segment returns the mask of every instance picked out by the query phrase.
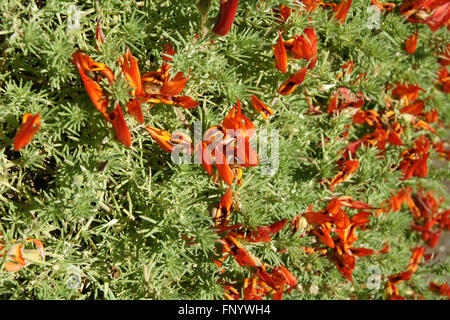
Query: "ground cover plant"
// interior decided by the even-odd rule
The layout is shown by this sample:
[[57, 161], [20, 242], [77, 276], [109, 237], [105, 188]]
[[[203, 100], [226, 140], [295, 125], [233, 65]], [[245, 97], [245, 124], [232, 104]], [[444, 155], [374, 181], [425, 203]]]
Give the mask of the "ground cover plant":
[[442, 249], [450, 224], [448, 189], [450, 150], [447, 142], [449, 121], [450, 2], [439, 0], [379, 1], [375, 0], [303, 1], [258, 0], [36, 1], [1, 0], [0, 5], [0, 298], [5, 299], [444, 299], [450, 296], [448, 281], [450, 263]]

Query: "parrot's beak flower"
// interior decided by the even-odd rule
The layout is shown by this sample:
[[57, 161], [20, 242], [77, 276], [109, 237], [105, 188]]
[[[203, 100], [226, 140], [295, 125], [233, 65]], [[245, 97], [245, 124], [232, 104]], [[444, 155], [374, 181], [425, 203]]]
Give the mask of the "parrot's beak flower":
[[[33, 250], [28, 249], [24, 249], [24, 242], [17, 242], [10, 248], [6, 254], [7, 260], [4, 265], [4, 270], [11, 272], [16, 272], [20, 270], [24, 267], [33, 262], [39, 261], [45, 261], [45, 249], [43, 244], [41, 240], [28, 238], [25, 243], [33, 243], [37, 249]], [[2, 243], [0, 240], [0, 250]], [[2, 255], [0, 252], [0, 258]]]
[[221, 36], [225, 36], [230, 30], [234, 20], [239, 0], [220, 0], [220, 9], [218, 17], [216, 22], [212, 30], [215, 33]]
[[333, 8], [333, 10], [335, 13], [335, 18], [340, 24], [344, 24], [345, 21], [350, 7], [352, 3], [352, 0], [342, 0], [340, 4]]
[[136, 59], [132, 55], [128, 47], [128, 49], [123, 58], [121, 56], [119, 59], [122, 69], [122, 71], [127, 79], [130, 83], [130, 86], [136, 88], [132, 90], [132, 95], [136, 96], [127, 103], [128, 113], [132, 115], [140, 124], [144, 123], [144, 117], [142, 111], [141, 104], [141, 100], [144, 93], [139, 68]]
[[252, 95], [251, 98], [251, 103], [254, 109], [260, 113], [266, 121], [268, 118], [268, 117], [273, 115], [274, 113], [273, 109], [272, 109], [266, 105], [258, 98], [254, 95]]
[[290, 95], [297, 87], [300, 84], [304, 81], [306, 74], [307, 70], [308, 69], [304, 67], [299, 70], [290, 76], [279, 88], [277, 92], [281, 95]]
[[283, 73], [287, 73], [287, 66], [288, 60], [286, 51], [285, 46], [283, 42], [282, 36], [280, 30], [279, 33], [279, 39], [275, 47], [273, 47], [276, 63], [276, 68]]
[[405, 44], [405, 50], [408, 54], [412, 54], [416, 51], [418, 38], [418, 32], [414, 32], [413, 34], [406, 39]]
[[39, 129], [41, 124], [40, 121], [40, 114], [34, 115], [30, 113], [26, 113], [23, 117], [22, 122], [17, 133], [14, 138], [14, 150], [18, 151], [19, 150], [29, 144], [36, 133]]

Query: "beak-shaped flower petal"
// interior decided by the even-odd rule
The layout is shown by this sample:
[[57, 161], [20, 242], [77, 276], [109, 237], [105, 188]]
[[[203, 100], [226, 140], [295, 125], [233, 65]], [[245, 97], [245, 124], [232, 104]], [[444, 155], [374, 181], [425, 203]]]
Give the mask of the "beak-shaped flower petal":
[[318, 42], [316, 34], [315, 29], [310, 27], [303, 30], [304, 35], [299, 36], [297, 35], [292, 39], [285, 43], [285, 47], [295, 55], [293, 59], [302, 59], [311, 60], [308, 66], [308, 70], [314, 68], [317, 62], [317, 44]]
[[86, 54], [82, 54], [81, 50], [77, 50], [72, 56], [72, 61], [77, 67], [79, 70], [80, 68], [84, 71], [100, 72], [103, 76], [107, 78], [110, 83], [114, 83], [114, 75], [112, 70], [104, 64], [95, 61]]
[[199, 141], [195, 147], [195, 151], [196, 155], [202, 166], [209, 175], [213, 175], [213, 168], [212, 163], [213, 165], [214, 161], [207, 149], [207, 142], [201, 141]]
[[26, 113], [23, 117], [22, 122], [17, 133], [14, 138], [14, 150], [18, 151], [25, 146], [30, 143], [30, 142], [40, 127], [40, 114], [34, 115], [30, 113]]
[[433, 133], [437, 135], [437, 133], [431, 125], [426, 122], [422, 120], [420, 120], [416, 122], [413, 122], [413, 126], [428, 130]]
[[220, 9], [218, 17], [216, 22], [212, 30], [215, 33], [221, 36], [223, 36], [227, 34], [231, 28], [232, 24], [234, 20], [239, 0], [220, 0]]
[[425, 21], [425, 22], [433, 32], [436, 32], [442, 25], [450, 26], [450, 2], [446, 1], [434, 1], [438, 4], [434, 11]]
[[446, 66], [444, 64], [439, 70], [438, 75], [437, 73], [438, 79], [438, 83], [441, 88], [442, 91], [446, 93], [450, 93], [450, 76]]
[[99, 49], [98, 45], [99, 46], [103, 46], [104, 40], [105, 42], [105, 37], [101, 26], [100, 19], [98, 19], [96, 30], [96, 38], [97, 42], [96, 47], [98, 51]]
[[144, 123], [144, 119], [141, 107], [140, 98], [143, 94], [143, 88], [139, 68], [136, 59], [132, 56], [129, 47], [123, 58], [119, 58], [123, 72], [130, 83], [131, 87], [134, 87], [132, 93], [135, 97], [127, 103], [128, 113], [132, 115], [140, 124]]
[[174, 150], [177, 145], [181, 145], [183, 149], [190, 153], [192, 152], [192, 143], [191, 139], [187, 134], [179, 132], [172, 134], [167, 131], [160, 129], [150, 127], [146, 125], [146, 129], [152, 137], [163, 150], [170, 153], [174, 151]]
[[230, 214], [233, 203], [232, 195], [232, 190], [230, 187], [225, 194], [221, 198], [219, 207], [215, 212], [214, 216], [213, 217], [215, 225], [216, 226], [226, 226], [228, 222], [229, 218], [229, 214]]
[[224, 240], [225, 248], [225, 250], [230, 252], [234, 257], [240, 266], [243, 266], [258, 267], [261, 263], [252, 257], [252, 256], [232, 235], [228, 235]]
[[109, 102], [108, 98], [104, 98], [103, 90], [97, 82], [87, 75], [86, 71], [99, 71], [103, 73], [108, 79], [111, 83], [115, 80], [112, 72], [109, 68], [102, 64], [97, 63], [91, 59], [88, 55], [83, 54], [79, 49], [72, 56], [72, 61], [78, 69], [85, 88], [94, 105], [100, 112], [105, 113], [107, 109]]
[[152, 137], [163, 150], [169, 153], [173, 151], [173, 145], [170, 143], [171, 135], [169, 132], [161, 129], [153, 128], [148, 126], [147, 125], [145, 129], [149, 132]]
[[417, 101], [400, 109], [400, 112], [403, 113], [407, 113], [415, 116], [419, 116], [425, 107], [425, 104], [423, 100], [417, 100]]
[[215, 151], [215, 157], [216, 165], [219, 175], [224, 182], [230, 186], [231, 186], [235, 177], [235, 175], [230, 166], [227, 160], [220, 147], [218, 146]]
[[281, 95], [285, 96], [290, 94], [295, 90], [297, 86], [303, 82], [305, 78], [307, 70], [308, 69], [304, 67], [295, 73], [290, 76], [279, 88], [277, 92]]
[[4, 265], [4, 269], [10, 272], [14, 272], [18, 271], [27, 265], [31, 262], [38, 260], [45, 261], [45, 249], [42, 242], [38, 239], [34, 239], [28, 238], [26, 243], [33, 242], [37, 249], [35, 250], [28, 250], [23, 248], [23, 242], [15, 243], [7, 253], [8, 260]]
[[255, 128], [253, 123], [246, 116], [242, 115], [240, 102], [237, 98], [237, 102], [225, 118], [222, 123], [222, 125], [225, 130], [229, 129], [230, 130], [234, 130], [242, 135], [246, 137], [251, 137], [254, 133]]
[[166, 96], [175, 96], [180, 94], [183, 90], [188, 80], [188, 77], [184, 77], [183, 73], [182, 72], [178, 72], [173, 79], [165, 81], [164, 82], [162, 87], [160, 91], [161, 95]]
[[450, 297], [450, 287], [448, 283], [443, 283], [442, 285], [438, 285], [440, 284], [434, 282], [430, 282], [429, 285], [429, 290], [439, 293], [440, 295]]
[[321, 212], [315, 212], [309, 211], [305, 213], [304, 216], [309, 224], [314, 224], [312, 223], [319, 224], [323, 224], [334, 221], [334, 218], [331, 217]]
[[418, 86], [411, 84], [406, 85], [398, 83], [397, 83], [396, 87], [393, 89], [392, 94], [395, 98], [399, 98], [403, 100], [405, 106], [409, 105], [409, 104], [414, 102], [418, 98], [419, 94], [419, 90], [424, 92], [426, 91]]
[[191, 97], [187, 96], [178, 96], [173, 98], [174, 103], [186, 109], [192, 109], [196, 107], [200, 104], [199, 102], [192, 99]]
[[427, 164], [427, 160], [430, 154], [428, 151], [430, 147], [430, 143], [424, 136], [420, 136], [415, 142], [415, 147], [404, 150], [401, 155], [403, 158], [398, 167], [398, 170], [404, 171], [404, 177], [400, 180], [407, 180], [413, 176], [422, 177], [422, 178], [426, 176], [428, 172]]
[[352, 161], [350, 160], [343, 163], [341, 171], [331, 180], [330, 185], [330, 189], [333, 193], [334, 191], [334, 186], [343, 182], [351, 175], [356, 172], [359, 166], [359, 161]]
[[412, 54], [416, 51], [417, 45], [418, 36], [418, 32], [415, 32], [405, 40], [405, 50], [408, 54]]
[[335, 18], [340, 24], [344, 24], [347, 15], [352, 2], [352, 0], [342, 0], [340, 4], [336, 6], [333, 10], [335, 13]]
[[252, 95], [251, 98], [251, 103], [254, 109], [262, 115], [265, 120], [267, 120], [269, 116], [273, 115], [274, 113], [273, 109], [272, 109], [266, 105], [258, 98], [254, 95]]
[[394, 145], [399, 146], [403, 145], [403, 142], [400, 137], [395, 131], [391, 130], [390, 129], [388, 136], [388, 140], [390, 144]]
[[120, 142], [127, 147], [131, 147], [131, 135], [128, 127], [126, 123], [122, 112], [119, 104], [117, 104], [116, 109], [105, 115], [105, 117], [113, 126], [116, 135], [116, 139]]
[[283, 73], [287, 73], [287, 64], [288, 62], [286, 50], [283, 41], [282, 36], [280, 30], [279, 32], [279, 39], [275, 47], [273, 47], [276, 63], [276, 68]]

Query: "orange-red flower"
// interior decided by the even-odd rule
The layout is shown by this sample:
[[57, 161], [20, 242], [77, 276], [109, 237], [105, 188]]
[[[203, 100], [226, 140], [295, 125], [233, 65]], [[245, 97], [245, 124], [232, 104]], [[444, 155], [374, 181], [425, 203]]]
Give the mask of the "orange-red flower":
[[380, 125], [380, 115], [374, 110], [365, 110], [367, 111], [362, 110], [358, 110], [353, 117], [352, 120], [354, 124], [362, 124], [366, 123], [371, 126], [374, 126], [379, 127]]
[[258, 98], [254, 95], [251, 95], [251, 103], [254, 109], [262, 115], [265, 120], [267, 120], [270, 115], [271, 117], [274, 113], [273, 109], [269, 107], [265, 104]]
[[170, 153], [174, 151], [175, 147], [179, 145], [185, 150], [187, 150], [190, 154], [192, 151], [192, 143], [191, 138], [187, 134], [179, 132], [172, 134], [167, 131], [160, 129], [154, 128], [147, 125], [145, 128], [160, 147], [165, 151]]
[[107, 121], [111, 123], [114, 129], [116, 135], [116, 139], [120, 142], [127, 147], [131, 147], [131, 135], [128, 127], [126, 123], [121, 109], [119, 104], [117, 103], [115, 110], [104, 114]]
[[232, 194], [233, 196], [232, 190], [230, 187], [225, 194], [222, 197], [220, 201], [219, 207], [215, 211], [213, 215], [214, 222], [215, 226], [225, 226], [227, 225], [229, 221], [229, 217], [233, 203]]
[[320, 6], [325, 7], [327, 4], [319, 0], [301, 0], [305, 7], [301, 9], [303, 9], [308, 12], [312, 12]]
[[410, 0], [403, 3], [399, 8], [400, 14], [406, 16], [408, 21], [414, 23], [423, 23], [427, 24], [430, 29], [435, 32], [442, 26], [446, 26], [449, 27], [450, 23], [450, 3], [445, 0], [430, 0], [426, 1], [422, 0]]
[[245, 266], [256, 267], [262, 264], [254, 257], [238, 242], [236, 238], [231, 235], [227, 235], [225, 238], [220, 241], [223, 246], [223, 251], [228, 253], [232, 255], [240, 266]]
[[449, 74], [446, 66], [441, 66], [437, 75], [438, 75], [438, 83], [441, 88], [442, 91], [446, 93], [450, 93], [450, 76]]
[[[29, 243], [31, 242], [38, 248], [35, 250], [23, 249], [24, 242], [17, 242], [10, 248], [6, 254], [7, 260], [4, 265], [4, 269], [10, 272], [14, 272], [18, 271], [29, 264], [35, 260], [39, 259], [45, 262], [45, 249], [41, 240], [37, 239], [28, 238], [25, 243]], [[0, 241], [0, 252], [4, 247], [5, 246], [1, 246], [2, 242]], [[0, 257], [4, 254], [0, 253]]]
[[434, 282], [430, 282], [429, 285], [429, 289], [432, 291], [439, 293], [440, 295], [450, 297], [450, 287], [448, 283], [444, 283], [441, 285], [438, 284]]
[[235, 135], [234, 141], [236, 142], [235, 154], [239, 165], [243, 167], [256, 166], [259, 164], [259, 159], [257, 153], [251, 146], [249, 141], [255, 132], [255, 128], [251, 120], [242, 114], [240, 101], [237, 99], [237, 103], [231, 110], [222, 122], [223, 133], [225, 134], [224, 140], [228, 139], [228, 130], [232, 131], [231, 133]]
[[274, 292], [273, 297], [274, 300], [281, 300], [283, 296], [284, 287], [286, 286], [290, 289], [287, 290], [288, 294], [297, 284], [297, 278], [287, 269], [284, 266], [280, 265], [273, 269], [272, 273], [270, 274], [265, 270], [264, 266], [259, 268], [257, 274], [260, 280], [261, 280], [265, 283], [272, 288], [273, 292]]
[[398, 288], [395, 285], [401, 282], [410, 280], [412, 275], [416, 272], [422, 257], [424, 256], [425, 251], [425, 247], [416, 247], [412, 250], [413, 252], [409, 264], [406, 270], [397, 274], [390, 276], [386, 285], [385, 291], [384, 293], [387, 298], [391, 300], [402, 300], [405, 298], [401, 296], [400, 297]]
[[403, 142], [400, 137], [403, 131], [403, 127], [401, 127], [400, 123], [396, 122], [394, 123], [393, 123], [390, 130], [389, 129], [388, 137], [388, 141], [390, 144], [398, 146], [403, 145]]
[[169, 71], [171, 66], [166, 62], [172, 60], [171, 56], [175, 52], [171, 44], [164, 49], [163, 64], [158, 70], [144, 73], [141, 77], [143, 90], [145, 99], [143, 100], [152, 103], [162, 103], [170, 105], [175, 104], [187, 109], [191, 109], [197, 107], [200, 103], [187, 96], [180, 96], [180, 95], [184, 88], [188, 79], [182, 72], [178, 72], [172, 79]]
[[405, 40], [405, 50], [408, 54], [412, 54], [416, 51], [418, 38], [418, 33], [417, 31], [415, 32]]
[[439, 62], [441, 66], [445, 66], [450, 65], [450, 44], [447, 45], [447, 46], [440, 51], [440, 53], [438, 61]]
[[259, 163], [259, 156], [250, 144], [250, 139], [255, 132], [255, 128], [252, 122], [246, 116], [242, 115], [240, 102], [238, 99], [237, 102], [224, 119], [221, 125], [217, 125], [210, 128], [205, 132], [204, 139], [196, 144], [195, 149], [197, 156], [205, 170], [211, 175], [213, 170], [213, 163], [215, 163], [220, 178], [227, 184], [231, 186], [236, 179], [239, 185], [241, 183], [240, 178], [242, 174], [242, 167], [257, 166]]
[[108, 107], [109, 99], [105, 96], [101, 87], [97, 81], [96, 81], [87, 74], [87, 72], [100, 72], [100, 78], [103, 76], [107, 78], [111, 85], [114, 81], [114, 76], [112, 70], [105, 65], [101, 63], [96, 62], [86, 54], [84, 54], [78, 49], [72, 56], [72, 62], [78, 69], [82, 80], [86, 90], [94, 105], [101, 113], [105, 113]]
[[435, 143], [433, 143], [433, 146], [436, 151], [439, 155], [441, 157], [447, 160], [448, 161], [450, 161], [450, 150], [446, 149], [443, 141], [439, 141]]
[[[271, 295], [273, 300], [281, 300], [286, 286], [288, 287], [288, 293], [297, 285], [297, 280], [292, 273], [281, 265], [278, 267], [273, 268], [272, 273], [268, 273], [266, 270], [266, 266], [262, 265], [257, 268], [256, 276], [244, 279], [243, 288], [243, 300], [261, 300], [265, 297]], [[225, 297], [230, 300], [236, 300], [241, 298], [234, 287], [230, 286], [224, 286], [225, 291]]]
[[275, 47], [273, 47], [276, 63], [276, 68], [283, 73], [287, 73], [287, 64], [288, 62], [286, 50], [283, 41], [282, 36], [280, 30], [279, 32], [279, 39]]
[[128, 113], [134, 117], [140, 124], [144, 123], [144, 118], [141, 107], [141, 101], [145, 100], [141, 77], [138, 65], [136, 59], [132, 55], [129, 48], [127, 48], [127, 51], [124, 56], [119, 58], [120, 63], [122, 70], [130, 84], [130, 86], [134, 88], [130, 93], [135, 97], [127, 103]]
[[291, 14], [291, 8], [288, 7], [284, 5], [280, 5], [278, 8], [274, 8], [273, 11], [275, 14], [277, 18], [281, 20], [281, 22], [287, 22], [287, 21]]
[[299, 12], [296, 14], [300, 15], [301, 12], [305, 11], [309, 13], [313, 12], [316, 8], [320, 6], [324, 7], [329, 4], [323, 2], [319, 0], [298, 0], [291, 3], [292, 8], [285, 5], [281, 5], [277, 8], [273, 10], [277, 17], [281, 22], [285, 23], [293, 12]]
[[333, 8], [333, 10], [335, 13], [335, 18], [340, 24], [344, 24], [345, 21], [350, 7], [352, 2], [352, 0], [342, 0], [337, 6]]
[[100, 19], [98, 19], [96, 30], [96, 41], [97, 39], [96, 49], [99, 50], [99, 46], [103, 46], [105, 39], [105, 37], [101, 26]]
[[434, 196], [434, 192], [429, 192], [423, 193], [421, 188], [419, 192], [412, 197], [408, 195], [407, 202], [414, 219], [412, 226], [412, 229], [422, 234], [422, 240], [426, 242], [429, 247], [433, 248], [437, 245], [443, 230], [450, 230], [449, 217], [449, 211], [443, 211], [439, 212], [439, 208], [445, 199], [436, 199]]
[[260, 226], [253, 230], [247, 228], [243, 228], [241, 224], [226, 227], [225, 225], [218, 228], [218, 232], [222, 232], [228, 230], [228, 234], [238, 239], [242, 239], [248, 242], [267, 242], [271, 241], [273, 235], [277, 233], [284, 228], [287, 222], [287, 219], [283, 219], [267, 226]]
[[218, 15], [217, 20], [212, 30], [212, 31], [221, 36], [226, 35], [230, 30], [234, 20], [239, 0], [219, 0], [220, 6], [220, 10]]
[[419, 116], [422, 112], [425, 107], [425, 104], [423, 100], [418, 100], [400, 109], [400, 112], [403, 113], [407, 113], [415, 116]]
[[293, 74], [279, 87], [277, 91], [280, 95], [285, 95], [283, 96], [290, 95], [297, 87], [297, 86], [301, 84], [304, 80], [306, 75], [307, 70], [308, 69], [304, 67], [299, 70]]
[[439, 3], [434, 8], [434, 10], [431, 15], [426, 18], [425, 22], [431, 30], [435, 32], [442, 26], [447, 26], [447, 28], [450, 28], [450, 2], [446, 1], [435, 1], [435, 3]]
[[314, 68], [317, 62], [317, 44], [318, 42], [315, 30], [313, 27], [308, 27], [303, 30], [304, 35], [296, 35], [284, 43], [286, 50], [294, 55], [293, 59], [303, 59], [310, 60], [310, 63], [308, 65], [308, 69]]
[[388, 12], [392, 11], [395, 7], [396, 5], [393, 3], [381, 3], [380, 1], [376, 0], [371, 0], [371, 5], [373, 5], [377, 6], [380, 10], [380, 11], [384, 11]]
[[428, 151], [430, 146], [430, 142], [424, 136], [420, 136], [415, 142], [414, 148], [410, 148], [405, 150], [401, 153], [402, 160], [399, 165], [398, 170], [404, 171], [404, 176], [401, 180], [407, 180], [413, 176], [420, 177], [426, 177], [428, 173], [427, 162], [429, 155]]
[[416, 101], [419, 95], [419, 91], [421, 91], [425, 92], [425, 90], [420, 87], [416, 85], [410, 84], [403, 84], [397, 83], [395, 88], [392, 91], [392, 96], [395, 98], [402, 100], [403, 104], [406, 106]]
[[349, 177], [355, 173], [359, 166], [360, 162], [358, 161], [354, 161], [348, 160], [343, 163], [340, 167], [340, 172], [331, 180], [330, 185], [330, 189], [333, 193], [334, 191], [334, 186], [343, 182], [349, 178], [347, 177]]
[[[343, 196], [331, 200], [325, 209], [318, 212], [312, 212], [311, 208], [304, 215], [308, 223], [313, 225], [312, 233], [318, 240], [329, 248], [328, 256], [334, 263], [343, 276], [352, 282], [352, 271], [355, 266], [356, 257], [361, 257], [374, 254], [374, 250], [363, 248], [356, 248], [352, 246], [358, 238], [355, 231], [358, 227], [363, 228], [369, 221], [370, 212], [360, 211], [350, 218], [342, 208], [343, 206], [359, 210], [364, 209], [370, 210], [375, 208], [361, 201], [355, 201], [349, 196]], [[316, 252], [315, 248], [305, 248], [307, 252]], [[322, 254], [327, 254], [327, 250], [321, 250]]]
[[14, 143], [14, 150], [18, 151], [19, 150], [30, 143], [32, 139], [40, 127], [40, 114], [34, 115], [30, 113], [25, 113], [22, 119], [22, 123], [19, 128], [14, 138], [13, 145]]
[[[129, 148], [131, 144], [131, 135], [125, 121], [119, 104], [117, 103], [116, 108], [110, 112], [107, 112], [109, 104], [109, 98], [104, 93], [99, 83], [99, 82], [102, 77], [106, 77], [111, 85], [114, 81], [114, 76], [112, 70], [104, 64], [95, 61], [86, 54], [84, 54], [78, 49], [72, 56], [72, 61], [78, 69], [86, 90], [94, 105], [102, 114], [106, 120], [112, 124], [115, 131], [117, 140]], [[98, 72], [100, 73], [99, 77], [95, 80], [87, 72]]]
[[351, 107], [354, 108], [360, 108], [364, 105], [365, 101], [365, 97], [360, 91], [356, 94], [352, 93], [350, 89], [344, 87], [340, 87], [335, 90], [331, 96], [328, 107], [327, 114], [331, 114], [339, 110]]

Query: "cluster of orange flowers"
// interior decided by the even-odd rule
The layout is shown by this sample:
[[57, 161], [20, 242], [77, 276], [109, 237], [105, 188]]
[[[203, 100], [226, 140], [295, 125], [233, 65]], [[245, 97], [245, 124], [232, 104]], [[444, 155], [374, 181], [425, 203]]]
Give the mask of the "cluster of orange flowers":
[[404, 300], [405, 298], [399, 295], [399, 291], [396, 285], [403, 281], [410, 280], [412, 275], [417, 271], [421, 259], [424, 255], [425, 249], [424, 247], [417, 247], [413, 249], [412, 256], [406, 271], [390, 276], [386, 285], [384, 295], [390, 300]]
[[[450, 3], [446, 0], [410, 0], [404, 2], [399, 8], [400, 14], [406, 17], [406, 20], [412, 23], [419, 23], [426, 24], [434, 32], [445, 25], [449, 31], [450, 29]], [[439, 70], [437, 73], [437, 83], [445, 93], [450, 93], [450, 77], [448, 73], [447, 67], [450, 63], [450, 45], [447, 46], [440, 54], [439, 62], [440, 66]], [[405, 40], [405, 50], [408, 54], [412, 54], [416, 51], [418, 38], [419, 35], [417, 29], [412, 35]]]
[[[355, 267], [356, 257], [362, 257], [376, 253], [372, 249], [352, 247], [358, 238], [356, 231], [358, 229], [365, 229], [366, 225], [369, 221], [368, 217], [373, 214], [368, 211], [364, 211], [376, 209], [371, 206], [363, 202], [354, 200], [349, 196], [341, 196], [330, 201], [325, 209], [315, 212], [310, 210], [303, 214], [309, 224], [313, 226], [310, 232], [315, 236], [319, 243], [327, 246], [315, 249], [305, 248], [305, 252], [320, 252], [323, 256], [327, 255], [334, 263], [342, 275], [349, 280], [353, 282], [352, 271]], [[358, 213], [350, 217], [343, 207], [359, 210]], [[297, 231], [295, 227], [293, 231]]]
[[[171, 57], [175, 52], [172, 46], [168, 45], [164, 51], [163, 60], [163, 64], [158, 70], [145, 73], [141, 76], [136, 59], [132, 55], [129, 48], [123, 57], [119, 57], [119, 64], [125, 77], [129, 82], [129, 87], [133, 96], [127, 103], [127, 111], [131, 115], [140, 123], [144, 123], [144, 116], [142, 110], [141, 104], [145, 102], [154, 103], [161, 103], [169, 105], [175, 104], [187, 109], [194, 108], [200, 104], [188, 96], [180, 96], [189, 77], [185, 77], [182, 72], [178, 72], [175, 76], [171, 77], [170, 70], [171, 66], [166, 62], [171, 61]], [[122, 110], [118, 102], [115, 103], [115, 109], [108, 112], [109, 103], [110, 98], [100, 85], [102, 78], [106, 77], [111, 86], [114, 81], [114, 76], [112, 70], [102, 63], [96, 62], [87, 55], [78, 50], [72, 55], [72, 61], [78, 69], [84, 85], [94, 105], [102, 114], [107, 122], [111, 123], [115, 131], [117, 140], [127, 147], [131, 147], [131, 134], [123, 116]], [[99, 44], [103, 43], [103, 39], [97, 38]]]
[[[381, 208], [377, 210], [377, 214], [387, 214], [390, 212], [397, 212], [401, 210], [403, 204], [406, 203], [413, 217], [411, 228], [421, 234], [425, 245], [415, 247], [409, 264], [406, 270], [397, 274], [390, 276], [386, 284], [384, 293], [386, 298], [394, 300], [402, 300], [406, 298], [399, 295], [399, 290], [396, 285], [403, 281], [408, 281], [416, 271], [423, 257], [426, 262], [432, 258], [432, 254], [426, 254], [426, 249], [436, 247], [441, 236], [443, 230], [450, 230], [450, 210], [439, 211], [440, 206], [443, 202], [443, 199], [436, 199], [433, 192], [424, 192], [421, 187], [417, 193], [413, 195], [412, 187], [408, 186], [394, 194], [386, 201], [382, 203]], [[439, 285], [430, 281], [430, 290], [435, 291], [443, 295], [448, 295], [448, 284]]]
[[[287, 219], [283, 219], [267, 226], [261, 226], [253, 230], [244, 227], [240, 224], [232, 225], [228, 225], [230, 220], [231, 214], [234, 210], [233, 193], [230, 187], [220, 201], [218, 207], [213, 210], [212, 215], [216, 232], [220, 235], [221, 255], [215, 262], [218, 267], [221, 268], [226, 258], [232, 256], [240, 266], [249, 268], [252, 272], [253, 276], [245, 279], [242, 286], [243, 297], [236, 288], [236, 284], [221, 281], [221, 284], [224, 289], [225, 299], [237, 300], [242, 298], [246, 300], [260, 300], [266, 296], [270, 296], [277, 300], [282, 299], [284, 291], [290, 292], [297, 284], [297, 280], [293, 274], [282, 265], [273, 267], [263, 262], [251, 253], [250, 246], [254, 243], [271, 241], [273, 236], [282, 230], [287, 225]], [[220, 272], [226, 272], [223, 267]]]
[[[213, 215], [214, 228], [220, 236], [221, 256], [215, 262], [220, 269], [227, 257], [232, 256], [240, 266], [250, 269], [252, 276], [245, 279], [239, 292], [236, 284], [221, 282], [226, 299], [262, 299], [270, 296], [274, 299], [281, 299], [284, 292], [289, 292], [297, 286], [297, 278], [282, 265], [271, 266], [251, 254], [251, 243], [268, 242], [287, 225], [287, 218], [252, 230], [241, 225], [228, 225], [234, 208], [232, 184], [241, 185], [242, 168], [259, 165], [258, 155], [249, 143], [256, 127], [243, 113], [238, 99], [222, 122], [209, 128], [201, 141], [194, 145], [188, 135], [145, 126], [147, 131], [164, 151], [171, 152], [180, 145], [191, 153], [195, 150], [202, 166], [216, 181], [220, 178], [228, 187]], [[299, 231], [300, 218], [305, 218], [310, 227], [303, 235], [314, 236], [318, 242], [315, 248], [301, 248], [306, 252], [328, 257], [346, 279], [353, 281], [352, 275], [357, 258], [375, 254], [375, 250], [353, 246], [358, 239], [357, 231], [366, 229], [373, 209], [378, 214], [399, 210], [406, 200], [414, 218], [413, 229], [420, 233], [429, 247], [436, 246], [442, 231], [450, 228], [449, 210], [438, 212], [440, 201], [435, 200], [432, 194], [420, 192], [413, 198], [410, 188], [397, 193], [379, 209], [346, 195], [331, 199], [325, 209], [318, 211], [309, 210], [293, 219], [290, 224], [294, 232]], [[360, 162], [355, 159], [358, 148], [363, 145], [377, 148], [383, 158], [388, 143], [399, 147], [404, 145], [402, 135], [405, 129], [398, 120], [399, 115], [409, 114], [412, 126], [418, 130], [424, 129], [436, 134], [431, 124], [438, 121], [437, 110], [424, 112], [425, 102], [419, 98], [419, 92], [424, 90], [417, 85], [397, 83], [394, 89], [392, 85], [386, 85], [386, 108], [381, 111], [362, 109], [367, 99], [361, 92], [355, 94], [342, 85], [331, 93], [326, 113], [333, 115], [345, 109], [354, 110], [353, 125], [367, 125], [374, 130], [344, 147], [337, 163], [339, 171], [329, 182], [331, 191], [350, 177], [358, 170]], [[129, 50], [117, 60], [133, 97], [127, 101], [127, 112], [141, 124], [145, 122], [141, 103], [161, 103], [189, 109], [197, 107], [200, 103], [182, 93], [189, 77], [180, 72], [172, 76], [170, 63], [175, 52], [171, 44], [164, 49], [162, 66], [156, 70], [141, 74], [136, 60]], [[110, 87], [116, 80], [111, 69], [79, 50], [72, 55], [72, 61], [77, 68], [89, 97], [96, 108], [113, 127], [117, 140], [127, 147], [131, 146], [131, 135], [119, 103], [115, 101], [113, 110], [109, 110], [111, 97], [102, 87], [105, 79]], [[290, 95], [304, 80], [308, 71], [316, 66], [318, 57], [316, 30], [311, 26], [304, 29], [302, 33], [283, 41], [283, 31], [279, 30], [277, 43], [273, 47], [276, 69], [284, 74], [288, 72], [288, 59], [304, 59], [308, 65], [292, 73], [276, 91], [282, 96]], [[450, 151], [445, 150], [442, 141], [434, 143], [423, 134], [414, 143], [414, 147], [403, 150], [400, 162], [396, 169], [404, 173], [403, 181], [413, 177], [424, 177], [428, 174], [427, 161], [431, 145], [443, 157], [450, 159]], [[410, 22], [425, 23], [434, 31], [443, 25], [448, 26], [450, 7], [448, 1], [436, 0], [406, 1], [399, 10]], [[319, 7], [333, 9], [335, 21], [343, 25], [353, 0], [343, 0], [338, 4], [312, 0], [294, 2], [299, 6], [295, 9], [282, 5], [274, 11], [281, 24], [287, 21], [292, 13], [312, 12]], [[396, 284], [410, 279], [417, 269], [421, 259], [425, 254], [425, 247], [416, 247], [406, 271], [389, 277], [386, 287], [386, 296], [392, 299], [401, 299]], [[222, 37], [232, 28], [239, 0], [219, 0], [220, 11], [212, 31]], [[40, 115], [26, 114], [14, 140], [14, 149], [18, 150], [28, 144], [40, 126]], [[14, 265], [4, 264], [11, 271], [19, 270], [28, 263], [22, 254], [22, 244], [18, 243], [8, 251]], [[441, 53], [439, 82], [444, 92], [449, 93], [449, 76], [446, 68], [450, 61], [448, 51]], [[250, 105], [266, 119], [275, 112], [253, 94]], [[417, 46], [418, 33], [414, 32], [405, 42], [405, 52], [413, 55]], [[349, 79], [352, 75], [353, 60], [342, 66], [342, 72], [336, 77]], [[396, 5], [372, 0], [371, 4], [389, 13]], [[448, 285], [431, 283], [430, 289], [448, 295]], [[42, 242], [36, 239], [28, 239], [37, 246], [44, 260], [45, 254]], [[323, 113], [320, 106], [313, 107], [307, 97], [311, 115]], [[97, 27], [97, 43], [102, 46], [104, 37], [99, 23]], [[366, 74], [361, 73], [352, 80], [352, 86], [364, 80]], [[351, 216], [344, 208], [358, 210]], [[379, 252], [387, 252], [390, 247], [386, 244]], [[349, 136], [347, 131], [342, 134], [345, 139]], [[218, 171], [215, 175], [213, 163]]]

